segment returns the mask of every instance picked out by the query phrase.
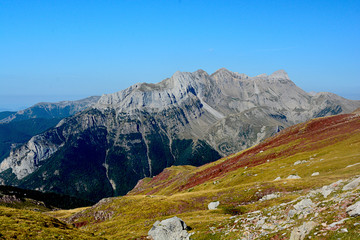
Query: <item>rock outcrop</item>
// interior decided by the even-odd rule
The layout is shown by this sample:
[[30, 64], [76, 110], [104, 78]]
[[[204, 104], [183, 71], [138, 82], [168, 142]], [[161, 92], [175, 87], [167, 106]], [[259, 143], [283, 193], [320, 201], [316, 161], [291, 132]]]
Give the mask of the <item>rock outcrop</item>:
[[217, 208], [220, 204], [220, 202], [218, 201], [214, 202], [210, 202], [208, 205], [208, 209], [210, 210], [214, 210], [217, 209]]
[[360, 216], [360, 201], [359, 201], [354, 204], [350, 206], [346, 209], [346, 211], [351, 217], [355, 217]]
[[191, 234], [187, 232], [188, 227], [187, 226], [184, 221], [177, 217], [174, 217], [161, 221], [156, 221], [153, 225], [153, 226], [148, 233], [150, 239], [155, 240], [188, 240], [191, 235]]

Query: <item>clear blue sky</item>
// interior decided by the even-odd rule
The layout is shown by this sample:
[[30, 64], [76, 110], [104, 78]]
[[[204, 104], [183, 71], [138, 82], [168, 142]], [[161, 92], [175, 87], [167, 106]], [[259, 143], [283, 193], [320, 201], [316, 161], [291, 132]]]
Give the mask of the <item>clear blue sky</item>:
[[230, 0], [124, 0], [80, 1], [54, 0], [50, 1], [30, 0], [0, 0], [0, 110], [26, 107], [40, 101], [52, 101], [77, 99], [88, 96], [116, 92], [138, 82], [158, 82], [171, 75], [177, 70], [190, 72], [201, 69], [211, 73], [222, 67], [252, 76], [263, 73], [269, 74], [279, 69], [285, 69], [293, 81], [300, 87], [307, 91], [330, 91], [351, 99], [360, 99], [360, 1], [336, 0], [319, 1], [315, 0], [284, 1]]

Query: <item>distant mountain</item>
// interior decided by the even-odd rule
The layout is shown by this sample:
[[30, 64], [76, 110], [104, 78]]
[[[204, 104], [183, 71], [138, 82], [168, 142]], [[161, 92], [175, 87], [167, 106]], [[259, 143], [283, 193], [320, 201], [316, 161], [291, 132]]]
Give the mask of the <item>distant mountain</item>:
[[0, 112], [0, 162], [6, 157], [8, 156], [11, 150], [23, 144], [29, 140], [34, 136], [56, 126], [61, 119], [68, 117], [94, 104], [100, 97], [93, 96], [85, 99], [74, 101], [66, 101], [55, 103], [39, 103], [29, 108], [16, 112]]
[[264, 74], [254, 77], [221, 69], [210, 75], [201, 70], [192, 73], [184, 72], [176, 72], [172, 77], [155, 84], [136, 84], [122, 91], [113, 94], [103, 95], [95, 105], [71, 117], [61, 120], [57, 126], [43, 133], [33, 137], [24, 145], [11, 151], [10, 155], [0, 165], [0, 177], [4, 183], [29, 188], [74, 195], [91, 200], [98, 200], [104, 197], [125, 194], [134, 187], [139, 179], [154, 176], [170, 165], [193, 165], [198, 166], [247, 148], [278, 132], [284, 128], [312, 118], [350, 112], [360, 106], [360, 101], [348, 100], [331, 93], [318, 93], [313, 96], [298, 88], [289, 78], [285, 71], [281, 70], [269, 75]]
[[6, 118], [16, 113], [17, 112], [9, 111], [2, 111], [4, 112], [0, 112], [0, 121], [5, 118]]
[[46, 102], [38, 103], [31, 107], [24, 110], [21, 110], [15, 113], [10, 114], [6, 117], [2, 117], [0, 112], [0, 123], [6, 123], [14, 121], [20, 121], [35, 118], [51, 119], [56, 118], [63, 118], [68, 117], [75, 114], [92, 105], [97, 102], [100, 97], [98, 96], [93, 96], [84, 99], [73, 101], [63, 101], [54, 103]]

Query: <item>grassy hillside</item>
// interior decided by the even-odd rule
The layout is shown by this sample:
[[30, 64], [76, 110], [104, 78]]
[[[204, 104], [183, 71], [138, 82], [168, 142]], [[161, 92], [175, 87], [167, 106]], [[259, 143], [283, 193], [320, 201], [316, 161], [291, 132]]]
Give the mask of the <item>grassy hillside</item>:
[[[148, 178], [141, 180], [133, 190], [123, 197], [104, 199], [91, 208], [77, 210], [67, 213], [63, 211], [59, 213], [53, 212], [49, 214], [74, 224], [84, 230], [109, 239], [132, 239], [144, 237], [155, 221], [165, 219], [176, 215], [184, 220], [194, 234], [192, 239], [231, 239], [245, 237], [271, 239], [289, 239], [292, 230], [306, 221], [314, 221], [316, 226], [310, 234], [316, 239], [329, 239], [333, 238], [352, 239], [360, 238], [359, 225], [354, 226], [359, 217], [349, 218], [345, 211], [346, 207], [359, 200], [360, 189], [356, 188], [348, 191], [343, 191], [342, 187], [360, 173], [360, 112], [356, 113], [316, 119], [285, 129], [275, 136], [249, 149], [200, 167], [176, 166], [165, 169], [162, 173], [152, 179]], [[304, 198], [311, 199], [314, 203], [311, 214], [299, 213], [289, 217], [289, 211]], [[318, 189], [325, 185], [329, 185], [339, 180], [328, 197], [322, 196]], [[221, 201], [218, 210], [207, 210], [207, 205], [213, 201]], [[260, 200], [265, 196], [275, 192], [276, 198], [269, 200]], [[343, 222], [332, 228], [328, 225], [344, 218]], [[286, 179], [290, 175], [297, 175], [299, 179]]]
[[102, 238], [93, 236], [93, 234], [79, 230], [72, 226], [64, 223], [56, 219], [34, 211], [22, 210], [4, 207], [0, 206], [0, 239], [102, 239]]

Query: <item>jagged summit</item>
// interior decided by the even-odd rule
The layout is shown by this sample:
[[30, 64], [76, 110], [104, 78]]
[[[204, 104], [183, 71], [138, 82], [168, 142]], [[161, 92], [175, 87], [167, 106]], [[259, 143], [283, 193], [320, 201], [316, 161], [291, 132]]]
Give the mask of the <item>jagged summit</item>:
[[290, 80], [286, 71], [284, 70], [279, 70], [277, 71], [276, 71], [269, 76], [269, 78], [274, 79], [281, 79]]
[[[96, 107], [100, 109], [112, 107], [120, 111], [125, 111], [127, 112], [140, 109], [155, 109], [159, 110], [164, 109], [170, 106], [179, 104], [190, 96], [194, 95], [199, 97], [200, 101], [206, 101], [205, 97], [210, 95], [214, 96], [220, 92], [237, 98], [243, 96], [239, 88], [240, 85], [244, 87], [248, 85], [248, 93], [252, 92], [258, 94], [270, 87], [269, 82], [276, 80], [288, 80], [288, 82], [282, 82], [274, 83], [270, 88], [284, 88], [280, 85], [289, 83], [293, 84], [289, 79], [287, 73], [283, 70], [277, 71], [270, 75], [263, 74], [254, 77], [250, 77], [244, 74], [230, 71], [226, 68], [222, 68], [210, 75], [205, 71], [200, 69], [194, 72], [185, 72], [177, 71], [169, 78], [155, 84], [142, 83], [134, 85], [126, 89], [116, 93], [103, 95], [100, 99]], [[256, 81], [256, 83], [249, 85], [249, 81]], [[253, 94], [245, 94], [250, 96]], [[218, 87], [215, 90], [214, 86]], [[218, 109], [217, 111], [223, 111]]]

